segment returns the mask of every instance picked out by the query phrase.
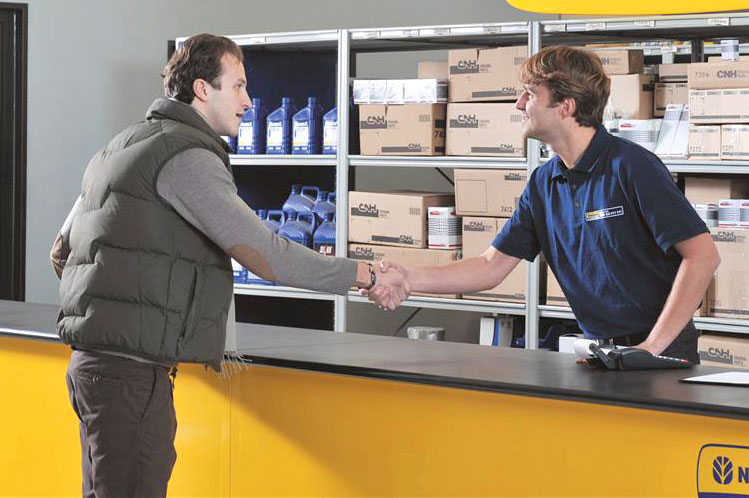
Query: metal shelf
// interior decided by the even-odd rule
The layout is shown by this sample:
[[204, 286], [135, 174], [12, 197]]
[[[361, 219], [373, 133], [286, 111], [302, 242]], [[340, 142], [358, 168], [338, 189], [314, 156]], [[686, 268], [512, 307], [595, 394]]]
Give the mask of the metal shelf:
[[291, 298], [332, 301], [336, 298], [334, 294], [313, 291], [291, 287], [253, 284], [234, 284], [234, 294], [286, 298]]
[[364, 156], [354, 155], [349, 157], [349, 166], [364, 167], [418, 167], [441, 168], [502, 169], [508, 169], [527, 170], [527, 158], [478, 157], [456, 156], [438, 156], [420, 157], [398, 156]]
[[337, 161], [336, 156], [332, 155], [252, 155], [230, 154], [230, 161], [233, 166], [292, 166], [296, 167], [305, 166], [337, 166]]
[[[526, 307], [525, 304], [507, 303], [487, 301], [460, 299], [441, 298], [418, 296], [411, 296], [401, 304], [402, 306], [426, 308], [471, 312], [502, 314], [517, 315], [524, 316]], [[365, 296], [360, 295], [356, 292], [350, 291], [348, 297], [349, 301], [354, 302], [370, 303]]]
[[351, 49], [357, 51], [417, 50], [444, 49], [454, 47], [496, 45], [500, 42], [509, 43], [527, 43], [527, 38], [529, 31], [529, 23], [524, 22], [516, 23], [499, 23], [405, 27], [374, 29], [358, 29], [350, 30], [351, 36]]
[[[710, 317], [694, 317], [694, 322], [698, 330], [720, 332], [744, 334], [749, 334], [749, 320], [729, 319]], [[566, 307], [548, 306], [539, 306], [540, 316], [546, 318], [554, 318], [575, 320], [575, 317], [570, 308]]]
[[672, 173], [697, 173], [720, 174], [749, 174], [749, 161], [706, 161], [682, 159], [678, 160], [664, 159], [663, 162]]

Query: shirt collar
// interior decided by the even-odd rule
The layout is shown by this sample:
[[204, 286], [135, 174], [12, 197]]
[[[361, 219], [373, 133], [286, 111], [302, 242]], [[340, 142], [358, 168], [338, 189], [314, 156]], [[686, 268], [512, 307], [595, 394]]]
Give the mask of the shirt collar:
[[[588, 146], [573, 168], [575, 172], [586, 174], [590, 174], [593, 170], [608, 147], [612, 139], [612, 137], [602, 125], [598, 125], [596, 132]], [[561, 158], [557, 155], [554, 162], [552, 178], [554, 179], [560, 176], [566, 176], [569, 169], [564, 166]]]

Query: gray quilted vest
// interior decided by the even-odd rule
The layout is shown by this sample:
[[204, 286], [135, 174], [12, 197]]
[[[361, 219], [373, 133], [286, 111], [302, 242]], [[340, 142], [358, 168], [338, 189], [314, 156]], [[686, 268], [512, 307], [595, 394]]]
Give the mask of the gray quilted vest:
[[157, 192], [157, 179], [163, 165], [178, 153], [193, 148], [203, 148], [217, 154], [231, 171], [225, 143], [190, 105], [162, 98], [156, 100], [147, 113], [146, 120], [124, 130], [92, 158], [84, 175], [81, 207], [73, 222], [70, 238], [71, 253], [64, 269], [60, 286], [61, 307], [58, 329], [61, 340], [74, 347], [125, 353], [152, 360], [204, 363], [219, 371], [224, 352], [226, 320], [233, 292], [231, 260], [222, 250], [180, 216]]

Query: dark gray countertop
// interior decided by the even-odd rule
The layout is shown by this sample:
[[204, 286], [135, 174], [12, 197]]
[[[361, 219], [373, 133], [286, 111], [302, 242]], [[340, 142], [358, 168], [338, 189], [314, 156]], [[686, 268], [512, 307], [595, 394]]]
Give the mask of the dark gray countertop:
[[[575, 363], [574, 356], [558, 353], [441, 342], [417, 341], [392, 337], [246, 324], [238, 324], [238, 349], [245, 358], [256, 364], [435, 385], [440, 386], [629, 406], [749, 420], [749, 390], [741, 387], [686, 384], [678, 381], [685, 377], [726, 371], [720, 368], [700, 366], [687, 370], [640, 371], [624, 372], [598, 370]], [[57, 306], [0, 301], [0, 334], [57, 340], [54, 322], [57, 315]]]

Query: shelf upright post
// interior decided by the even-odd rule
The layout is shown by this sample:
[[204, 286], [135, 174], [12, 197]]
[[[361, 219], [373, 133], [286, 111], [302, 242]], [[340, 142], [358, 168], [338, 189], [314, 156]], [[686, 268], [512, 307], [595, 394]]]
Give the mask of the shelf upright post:
[[[346, 29], [339, 29], [338, 34], [337, 83], [338, 137], [336, 171], [336, 255], [345, 257], [347, 253], [348, 227], [348, 214], [349, 142], [349, 88], [350, 32]], [[347, 329], [347, 296], [340, 296], [336, 295], [334, 301], [334, 331], [344, 333]]]
[[[539, 292], [540, 258], [538, 257], [532, 262], [526, 262], [527, 268], [526, 297], [525, 344], [527, 349], [538, 349], [540, 312], [539, 307]], [[526, 154], [529, 180], [533, 171], [539, 166], [540, 158], [540, 142], [535, 139], [527, 139]], [[528, 46], [529, 56], [537, 53], [541, 48], [541, 24], [537, 21], [529, 22], [528, 39]]]

